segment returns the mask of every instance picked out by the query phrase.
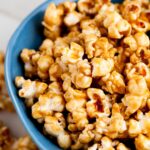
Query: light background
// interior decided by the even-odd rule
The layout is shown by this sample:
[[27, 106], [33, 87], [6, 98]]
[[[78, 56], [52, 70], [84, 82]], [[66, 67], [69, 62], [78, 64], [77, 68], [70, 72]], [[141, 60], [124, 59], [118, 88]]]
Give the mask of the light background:
[[[26, 16], [35, 8], [43, 2], [46, 0], [0, 0], [0, 50], [5, 51], [9, 40], [11, 36], [17, 27]], [[25, 135], [26, 133], [16, 114], [11, 114], [7, 112], [0, 112], [0, 120], [3, 120], [6, 124], [7, 126], [11, 128], [11, 130], [12, 134], [18, 137], [19, 136]]]

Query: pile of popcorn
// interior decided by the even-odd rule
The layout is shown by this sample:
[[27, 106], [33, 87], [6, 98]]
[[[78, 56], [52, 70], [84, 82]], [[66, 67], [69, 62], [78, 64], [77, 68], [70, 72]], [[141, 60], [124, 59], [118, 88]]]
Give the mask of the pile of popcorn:
[[[11, 133], [8, 127], [1, 121], [0, 122], [0, 150], [38, 150], [38, 149], [35, 144], [34, 144], [29, 136], [25, 136], [18, 138], [15, 137], [11, 135]], [[14, 108], [8, 95], [6, 88], [4, 77], [4, 55], [1, 51], [0, 54], [0, 111], [9, 111], [10, 113], [14, 113]]]
[[131, 149], [144, 150], [150, 150], [150, 40], [148, 33], [150, 30], [150, 4], [149, 0], [124, 0], [122, 4], [114, 4], [107, 0], [79, 0], [77, 3], [68, 1], [58, 5], [51, 3], [46, 10], [43, 22], [45, 39], [38, 50], [24, 48], [21, 53], [21, 58], [24, 63], [25, 77], [17, 76], [15, 80], [15, 84], [19, 89], [18, 95], [24, 99], [26, 105], [31, 110], [32, 116], [39, 124], [43, 125], [44, 130], [44, 134], [49, 135], [56, 138], [59, 146], [63, 149], [71, 149], [75, 150], [79, 149], [98, 150], [127, 150]]

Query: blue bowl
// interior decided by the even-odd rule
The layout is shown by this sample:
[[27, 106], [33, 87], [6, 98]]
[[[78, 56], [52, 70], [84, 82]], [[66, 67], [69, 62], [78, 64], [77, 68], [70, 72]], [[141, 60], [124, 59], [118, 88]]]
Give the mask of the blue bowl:
[[[25, 19], [17, 29], [11, 38], [9, 43], [8, 45], [7, 52], [5, 60], [5, 78], [9, 94], [12, 100], [16, 110], [25, 128], [39, 148], [43, 150], [59, 150], [60, 148], [49, 139], [43, 135], [38, 124], [32, 118], [25, 106], [22, 99], [18, 97], [17, 90], [16, 86], [15, 88], [14, 80], [16, 76], [24, 74], [23, 65], [20, 59], [20, 53], [23, 48], [36, 49], [39, 47], [42, 42], [44, 38], [43, 33], [43, 28], [41, 24], [41, 23], [43, 19], [44, 12], [46, 8], [50, 2], [53, 2], [57, 4], [64, 1], [65, 0], [49, 0], [44, 3], [37, 8], [26, 18]], [[123, 0], [113, 0], [113, 2], [120, 2]]]

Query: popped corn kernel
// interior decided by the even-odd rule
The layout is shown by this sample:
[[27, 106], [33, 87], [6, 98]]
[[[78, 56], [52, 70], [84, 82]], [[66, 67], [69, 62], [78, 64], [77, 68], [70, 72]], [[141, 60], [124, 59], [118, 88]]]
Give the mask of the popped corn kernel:
[[130, 49], [128, 50], [133, 52], [137, 50], [137, 45], [136, 41], [134, 37], [130, 35], [131, 36], [128, 36], [123, 39], [123, 44], [124, 42], [125, 47], [129, 48]]
[[69, 13], [65, 16], [64, 21], [65, 25], [67, 26], [71, 26], [75, 25], [80, 22], [80, 21], [82, 17], [83, 16], [79, 13], [75, 11], [73, 11]]
[[56, 81], [61, 78], [61, 74], [63, 73], [63, 70], [60, 65], [56, 62], [52, 64], [49, 69], [49, 75], [50, 81]]
[[127, 107], [125, 111], [126, 116], [129, 116], [134, 113], [141, 107], [142, 103], [144, 100], [144, 96], [135, 95], [131, 94], [125, 94], [124, 98], [122, 99], [122, 103], [125, 104], [123, 105]]
[[103, 55], [106, 56], [104, 55], [108, 55], [109, 52], [107, 51], [113, 47], [111, 43], [109, 43], [108, 38], [104, 37], [99, 37], [101, 38], [98, 38], [95, 44], [95, 49], [96, 49], [95, 53], [95, 57]]
[[84, 129], [87, 124], [88, 126], [88, 122], [89, 122], [87, 117], [87, 113], [85, 108], [77, 108], [76, 110], [72, 112], [72, 115], [73, 119], [77, 126], [78, 130], [83, 130]]
[[96, 49], [95, 46], [94, 46], [97, 40], [101, 35], [101, 34], [97, 26], [96, 25], [95, 21], [91, 20], [93, 21], [89, 20], [85, 20], [81, 22], [82, 34], [84, 40], [85, 48], [85, 53], [86, 53], [88, 58], [93, 58], [95, 54]]
[[62, 112], [64, 110], [65, 104], [63, 97], [60, 95], [54, 94], [54, 93], [50, 91], [44, 94], [39, 96], [38, 102], [35, 103], [32, 107], [32, 115], [35, 119], [42, 118], [47, 115], [50, 115], [54, 112]]
[[41, 56], [38, 61], [37, 64], [38, 74], [41, 79], [49, 78], [48, 77], [49, 69], [50, 67], [54, 62], [53, 58], [51, 56], [47, 55], [41, 55]]
[[92, 76], [95, 77], [101, 77], [106, 75], [111, 72], [114, 66], [114, 61], [112, 59], [108, 58], [109, 59], [97, 58], [93, 58], [91, 63], [92, 63], [93, 68], [92, 72]]
[[40, 54], [34, 50], [24, 49], [23, 49], [20, 56], [21, 56], [21, 58], [24, 63], [25, 75], [28, 77], [32, 77], [36, 75], [37, 71], [37, 62], [40, 56]]
[[61, 121], [56, 115], [54, 116], [46, 116], [45, 118], [45, 122], [44, 126], [46, 131], [47, 132], [57, 138], [58, 143], [61, 148], [65, 148], [65, 149], [69, 147], [70, 147], [71, 143], [71, 139], [68, 133], [65, 131], [64, 126], [62, 121], [64, 121], [64, 119]]
[[139, 136], [135, 138], [135, 145], [137, 150], [149, 150], [150, 148], [150, 138], [147, 137], [141, 134]]
[[38, 150], [38, 149], [35, 144], [34, 144], [29, 136], [26, 136], [19, 138], [17, 141], [16, 140], [12, 146], [12, 150]]
[[125, 122], [124, 118], [120, 112], [120, 108], [118, 104], [116, 102], [112, 107], [112, 115], [106, 131], [105, 134], [109, 137], [113, 139], [113, 138], [117, 138], [119, 135], [119, 134], [124, 133], [127, 129], [126, 120]]
[[65, 8], [65, 11], [70, 12], [74, 11], [76, 8], [77, 4], [75, 2], [65, 1], [63, 4]]
[[137, 120], [133, 119], [130, 119], [129, 122], [129, 129], [128, 130], [130, 138], [131, 137], [135, 137], [141, 133], [142, 132], [142, 128], [140, 124]]
[[64, 95], [64, 97], [66, 101], [66, 109], [70, 112], [72, 112], [79, 108], [80, 108], [84, 107], [87, 99], [87, 95], [86, 95], [85, 91], [77, 90], [70, 87], [69, 89], [68, 87], [68, 89]]
[[116, 150], [131, 150], [123, 144], [124, 143], [119, 143], [117, 146]]
[[125, 0], [124, 4], [123, 8], [124, 6], [123, 10], [122, 15], [123, 13], [123, 17], [129, 21], [133, 21], [137, 19], [140, 15], [141, 11], [141, 7], [138, 1], [128, 1], [126, 2]]
[[86, 103], [86, 107], [87, 113], [90, 118], [98, 117], [102, 115], [107, 115], [107, 117], [110, 113], [110, 109], [111, 105], [107, 96], [105, 96], [104, 92], [102, 90], [94, 88], [90, 88], [87, 90], [87, 94], [90, 99], [91, 100]]
[[145, 79], [141, 76], [138, 76], [134, 77], [135, 78], [129, 80], [128, 84], [127, 89], [129, 92], [130, 93], [134, 95], [140, 96], [144, 96], [148, 94], [148, 89]]
[[70, 48], [65, 47], [67, 48], [65, 48], [62, 56], [61, 57], [62, 62], [66, 64], [73, 63], [77, 63], [77, 61], [82, 60], [83, 54], [84, 54], [84, 50], [83, 47], [76, 43], [72, 42], [70, 45]]
[[102, 77], [100, 81], [99, 82], [100, 85], [102, 85], [102, 89], [103, 89], [111, 93], [111, 94], [115, 93], [124, 94], [125, 92], [125, 84], [123, 76], [119, 73], [115, 71], [112, 72], [112, 73], [105, 75], [107, 76]]
[[51, 56], [53, 56], [53, 48], [54, 44], [52, 40], [48, 39], [45, 39], [42, 43], [39, 49], [41, 50], [39, 51], [41, 51], [45, 54]]
[[61, 25], [63, 21], [63, 19], [64, 9], [62, 5], [59, 5], [57, 8], [56, 5], [53, 3], [51, 3], [46, 10], [44, 17], [44, 21], [42, 22], [45, 28], [44, 32], [45, 36], [49, 38], [54, 40], [58, 37], [60, 36], [61, 30]]
[[131, 24], [133, 29], [137, 32], [147, 32], [149, 29], [149, 23], [146, 22], [146, 21], [139, 19], [136, 20], [136, 21]]
[[134, 36], [135, 39], [139, 48], [139, 46], [144, 47], [149, 47], [150, 45], [150, 41], [148, 36], [143, 32], [137, 32]]
[[89, 14], [93, 14], [97, 13], [101, 5], [101, 1], [97, 0], [92, 1], [88, 0], [79, 0], [78, 4], [78, 8], [80, 12]]
[[88, 143], [94, 139], [94, 133], [92, 133], [92, 131], [94, 127], [94, 125], [90, 124], [88, 124], [79, 136], [79, 141], [84, 144]]
[[38, 97], [45, 92], [47, 88], [47, 84], [42, 82], [36, 81], [31, 81], [30, 79], [26, 80], [22, 77], [21, 76], [17, 76], [19, 77], [16, 77], [15, 82], [16, 86], [19, 86], [17, 87], [22, 89], [19, 90], [19, 96], [23, 98], [36, 98]]
[[90, 86], [92, 82], [91, 71], [91, 67], [88, 61], [86, 59], [84, 60], [78, 61], [77, 64], [69, 65], [69, 71], [71, 75], [71, 79], [72, 83], [77, 87], [75, 88], [82, 88], [82, 89], [90, 87]]

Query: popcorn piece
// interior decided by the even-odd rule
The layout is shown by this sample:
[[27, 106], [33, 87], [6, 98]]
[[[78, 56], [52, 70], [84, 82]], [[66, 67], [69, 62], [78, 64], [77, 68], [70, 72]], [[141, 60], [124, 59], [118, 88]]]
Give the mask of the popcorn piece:
[[1, 122], [0, 123], [0, 149], [3, 149], [1, 150], [5, 149], [4, 150], [9, 149], [14, 140], [11, 136], [10, 133], [9, 129]]
[[[71, 139], [68, 133], [64, 130], [65, 126], [62, 124], [64, 124], [57, 116], [56, 114], [55, 116], [51, 117], [53, 116], [49, 116], [45, 117], [45, 122], [44, 126], [46, 131], [47, 132], [51, 135], [52, 135], [57, 138], [58, 143], [60, 147], [65, 149], [70, 147], [71, 145]], [[64, 119], [63, 120], [64, 122]]]
[[78, 8], [80, 12], [89, 14], [93, 14], [97, 13], [101, 5], [101, 1], [93, 0], [95, 1], [85, 0], [79, 0], [78, 4]]
[[40, 54], [34, 50], [24, 49], [23, 49], [21, 53], [21, 58], [24, 63], [25, 75], [28, 77], [32, 77], [37, 75], [37, 62], [40, 56]]
[[133, 29], [134, 29], [138, 32], [147, 32], [149, 29], [149, 23], [146, 22], [146, 21], [139, 19], [138, 19], [133, 23], [132, 24]]
[[95, 138], [94, 140], [97, 142], [100, 142], [103, 134], [107, 131], [107, 126], [110, 120], [109, 119], [107, 116], [101, 116], [97, 118], [96, 117], [95, 128], [95, 132], [94, 130]]
[[75, 85], [77, 88], [81, 88], [84, 89], [90, 87], [90, 86], [92, 82], [92, 78], [88, 76], [83, 75], [85, 74], [80, 73], [76, 73], [73, 78], [72, 81]]
[[149, 47], [150, 43], [149, 37], [143, 32], [139, 32], [135, 34], [134, 37], [136, 41], [138, 46], [145, 47]]
[[50, 66], [49, 73], [50, 81], [56, 81], [61, 78], [61, 75], [63, 71], [59, 64], [58, 63], [54, 63]]
[[65, 73], [61, 75], [61, 79], [63, 80], [63, 85], [62, 86], [64, 91], [66, 91], [70, 88], [68, 87], [71, 87], [71, 78], [69, 74], [70, 73]]
[[135, 78], [129, 80], [128, 84], [127, 89], [129, 92], [130, 93], [134, 95], [140, 96], [144, 96], [148, 94], [148, 89], [145, 79], [141, 76], [138, 76], [134, 77]]
[[53, 56], [53, 48], [54, 44], [53, 44], [52, 40], [48, 39], [45, 39], [42, 43], [42, 44], [39, 49], [41, 50], [39, 51], [41, 51], [46, 55]]
[[112, 114], [109, 124], [105, 133], [108, 137], [112, 138], [116, 138], [120, 135], [119, 134], [123, 133], [127, 130], [126, 121], [125, 121], [123, 116], [121, 115], [119, 105], [116, 103], [115, 103], [112, 108]]
[[134, 64], [142, 62], [146, 64], [147, 65], [149, 65], [150, 61], [149, 63], [150, 53], [150, 51], [145, 47], [138, 47], [137, 51], [130, 56], [130, 61], [133, 65]]
[[86, 20], [81, 22], [82, 34], [84, 40], [85, 46], [85, 51], [86, 49], [85, 53], [86, 53], [88, 58], [93, 58], [95, 54], [96, 49], [95, 46], [94, 46], [97, 40], [100, 36], [101, 34], [97, 26], [96, 27], [96, 23], [92, 20]]
[[66, 101], [66, 109], [70, 112], [72, 112], [78, 109], [79, 108], [84, 107], [87, 99], [86, 93], [85, 92], [80, 90], [76, 90], [70, 87], [69, 89], [68, 87], [68, 89], [64, 95], [64, 97]]
[[48, 87], [48, 89], [52, 94], [61, 95], [63, 94], [61, 85], [57, 82], [52, 82]]
[[125, 70], [126, 75], [128, 79], [132, 79], [139, 75], [144, 77], [144, 78], [146, 81], [148, 88], [150, 84], [150, 71], [148, 67], [145, 63], [140, 62], [138, 63], [135, 65], [134, 65], [130, 63], [127, 64]]
[[102, 90], [94, 88], [90, 88], [87, 90], [87, 94], [90, 99], [91, 100], [87, 102], [86, 105], [86, 109], [89, 117], [92, 118], [98, 117], [102, 115], [106, 115], [107, 117], [110, 113], [110, 107], [111, 105], [108, 98], [105, 95]]
[[76, 109], [76, 110], [72, 112], [73, 121], [76, 123], [78, 130], [83, 130], [86, 126], [87, 124], [88, 126], [88, 120], [86, 110], [83, 108], [80, 108]]
[[150, 148], [150, 139], [147, 137], [141, 134], [136, 138], [135, 139], [135, 145], [137, 150], [142, 150], [140, 149], [145, 150], [149, 150]]
[[62, 12], [61, 7], [55, 7], [57, 6], [53, 3], [51, 3], [46, 10], [44, 18], [44, 21], [49, 25], [60, 25], [62, 20], [61, 21], [61, 17], [63, 14], [63, 10]]
[[54, 40], [55, 39], [59, 36], [61, 32], [61, 28], [60, 27], [63, 20], [63, 17], [62, 17], [64, 13], [64, 10], [62, 6], [60, 4], [57, 8], [56, 5], [53, 3], [51, 3], [46, 10], [44, 17], [44, 21], [43, 24], [46, 28], [45, 32], [45, 36]]
[[139, 122], [133, 119], [130, 119], [129, 122], [129, 130], [128, 130], [130, 137], [136, 137], [138, 135], [142, 132], [142, 128]]
[[136, 137], [140, 134], [143, 134], [149, 137], [150, 137], [149, 130], [150, 132], [150, 114], [149, 112], [144, 115], [143, 112], [139, 111], [137, 111], [136, 116], [135, 116], [137, 120], [133, 119], [130, 119], [129, 122], [129, 135], [132, 137]]
[[80, 21], [82, 17], [83, 16], [79, 13], [75, 11], [73, 11], [69, 13], [65, 16], [64, 21], [65, 25], [67, 26], [71, 26], [75, 25], [80, 22]]
[[87, 59], [79, 61], [78, 60], [77, 64], [71, 65], [69, 65], [69, 71], [71, 74], [71, 79], [72, 83], [77, 87], [75, 88], [84, 88], [82, 89], [86, 88], [90, 87], [90, 86], [92, 82], [91, 71], [91, 67], [88, 61], [87, 60]]
[[76, 8], [77, 4], [75, 2], [65, 1], [63, 4], [65, 8], [65, 11], [70, 12], [74, 11]]
[[124, 94], [125, 92], [125, 84], [123, 76], [119, 73], [115, 71], [111, 72], [113, 73], [108, 74], [105, 76], [101, 78], [100, 82], [99, 82], [103, 89], [111, 93], [111, 94], [115, 93]]
[[25, 150], [25, 149], [32, 150], [38, 150], [38, 148], [36, 146], [32, 141], [30, 137], [26, 136], [20, 138], [16, 141], [15, 141], [12, 147], [12, 150], [20, 150], [24, 149]]
[[76, 63], [78, 61], [82, 59], [84, 52], [83, 47], [76, 43], [72, 42], [70, 45], [70, 50], [69, 48], [65, 48], [65, 49], [61, 58], [62, 62], [66, 64], [72, 63]]
[[42, 82], [36, 81], [31, 81], [30, 79], [26, 80], [22, 77], [20, 76], [18, 76], [17, 78], [16, 76], [15, 83], [18, 88], [22, 88], [19, 90], [19, 96], [23, 98], [29, 98], [27, 99], [32, 98], [36, 98], [38, 97], [45, 92], [47, 88], [47, 84]]
[[51, 56], [47, 55], [41, 55], [37, 63], [38, 70], [38, 74], [41, 79], [47, 79], [49, 74], [48, 73], [50, 67], [54, 62], [53, 58]]
[[66, 47], [69, 47], [68, 43], [66, 43], [65, 39], [60, 37], [58, 38], [54, 41], [54, 57], [59, 57], [63, 55], [63, 51], [64, 51]]
[[99, 37], [101, 38], [98, 38], [95, 44], [95, 50], [96, 48], [95, 55], [97, 57], [102, 55], [106, 56], [104, 55], [108, 55], [109, 52], [107, 51], [112, 48], [112, 44], [110, 42], [109, 44], [108, 38], [104, 37]]
[[141, 12], [141, 8], [140, 5], [138, 1], [128, 1], [124, 3], [124, 7], [123, 11], [122, 15], [123, 13], [123, 17], [126, 17], [124, 18], [130, 21], [133, 21], [137, 19], [139, 16]]
[[135, 38], [132, 36], [128, 36], [124, 38], [123, 41], [124, 45], [128, 48], [129, 48], [129, 50], [133, 52], [137, 50], [137, 44]]
[[37, 119], [45, 117], [45, 116], [50, 115], [54, 112], [62, 112], [64, 109], [65, 105], [63, 97], [61, 95], [55, 94], [52, 92], [50, 91], [44, 94], [45, 95], [40, 95], [39, 98], [38, 102], [35, 103], [32, 107], [32, 114], [33, 118]]
[[122, 18], [119, 13], [118, 13], [114, 11], [115, 12], [110, 12], [106, 15], [106, 19], [105, 17], [103, 24], [104, 24], [104, 27], [108, 29], [108, 36], [115, 39], [119, 39], [123, 37], [124, 36], [130, 35], [131, 31], [131, 25], [124, 19], [122, 19]]
[[92, 76], [95, 77], [99, 77], [104, 76], [111, 72], [114, 66], [114, 61], [113, 60], [109, 58], [110, 59], [97, 58], [93, 58], [91, 63], [92, 63], [93, 68], [92, 72]]
[[88, 124], [86, 127], [79, 136], [79, 141], [84, 144], [88, 143], [94, 139], [94, 133], [93, 135], [92, 131], [94, 127], [92, 124]]
[[87, 149], [90, 150], [115, 150], [114, 145], [113, 147], [113, 142], [110, 140], [112, 139], [110, 139], [106, 136], [104, 136], [101, 140], [101, 144], [97, 144], [97, 143]]
[[130, 149], [126, 147], [123, 143], [119, 143], [116, 150], [130, 150]]
[[138, 96], [131, 94], [125, 94], [124, 98], [122, 99], [122, 103], [127, 107], [125, 113], [128, 117], [129, 116], [137, 111], [141, 106], [143, 101], [144, 101], [144, 97], [142, 96], [136, 95]]

